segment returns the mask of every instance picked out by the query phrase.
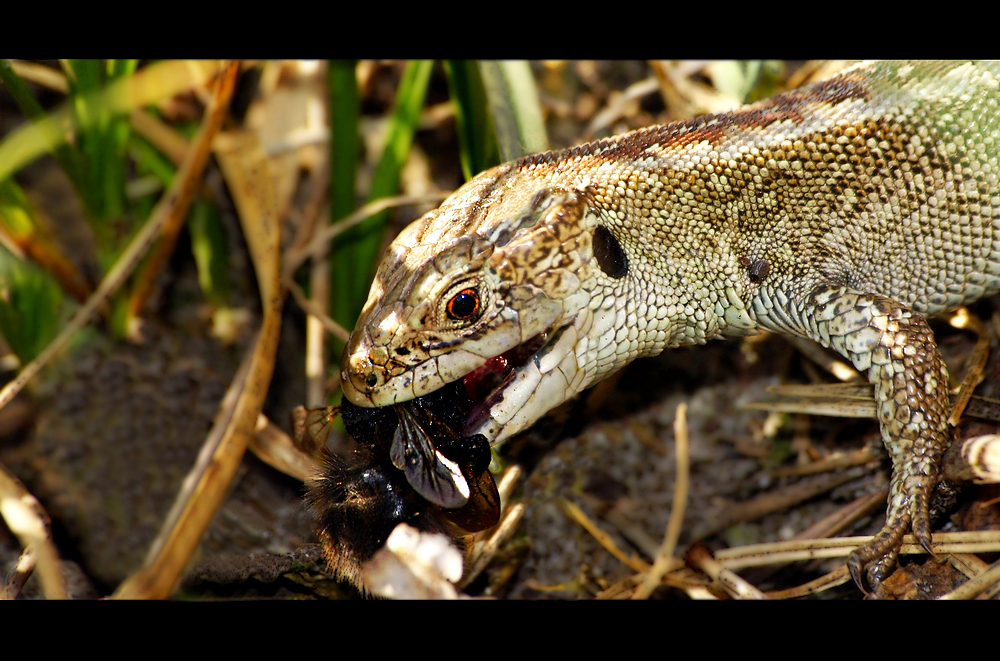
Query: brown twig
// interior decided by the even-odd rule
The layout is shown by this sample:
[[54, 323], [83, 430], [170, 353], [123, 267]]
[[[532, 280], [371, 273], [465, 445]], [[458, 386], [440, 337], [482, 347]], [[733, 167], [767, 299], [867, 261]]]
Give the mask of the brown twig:
[[[152, 293], [155, 281], [173, 253], [179, 236], [200, 183], [201, 175], [207, 162], [211, 147], [211, 141], [196, 141], [191, 148], [200, 151], [192, 156], [198, 163], [197, 178], [176, 191], [173, 211], [164, 222], [160, 239], [156, 246], [137, 275], [135, 284], [128, 301], [128, 315], [127, 328], [131, 327], [134, 319], [139, 315]], [[217, 107], [211, 111], [214, 115], [210, 121], [219, 123], [214, 127], [213, 136], [221, 127], [221, 123], [225, 116], [239, 70], [239, 61], [232, 61], [216, 82], [217, 87], [214, 99], [225, 99], [225, 105], [221, 110]]]

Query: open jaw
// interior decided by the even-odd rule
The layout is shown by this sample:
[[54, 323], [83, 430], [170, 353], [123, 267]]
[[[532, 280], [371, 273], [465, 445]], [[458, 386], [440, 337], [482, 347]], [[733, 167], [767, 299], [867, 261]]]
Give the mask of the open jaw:
[[[566, 343], [560, 340], [566, 327], [548, 329], [509, 350], [488, 360], [480, 367], [465, 375], [462, 379], [471, 402], [471, 410], [462, 433], [468, 435], [479, 433], [484, 434], [491, 443], [498, 443], [535, 420], [520, 424], [515, 429], [508, 429], [508, 424], [535, 393], [539, 384], [551, 368], [544, 363], [553, 363], [547, 359], [557, 347], [563, 348], [554, 359], [554, 364], [559, 364], [567, 351]], [[552, 402], [551, 406], [558, 405], [561, 401]]]

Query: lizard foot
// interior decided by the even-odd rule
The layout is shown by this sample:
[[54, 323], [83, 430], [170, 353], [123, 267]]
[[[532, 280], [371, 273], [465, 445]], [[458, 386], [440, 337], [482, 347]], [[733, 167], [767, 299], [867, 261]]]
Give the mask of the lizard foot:
[[897, 526], [885, 528], [869, 542], [852, 551], [848, 560], [848, 567], [854, 581], [863, 592], [870, 594], [869, 588], [876, 589], [879, 583], [889, 575], [895, 568], [903, 537], [907, 532], [909, 520], [897, 522]]
[[[933, 489], [934, 482], [926, 479], [914, 480], [915, 484], [903, 485], [904, 480], [894, 480], [890, 498], [889, 515], [885, 527], [868, 543], [858, 547], [849, 556], [848, 567], [852, 577], [861, 590], [867, 594], [878, 593], [879, 584], [896, 569], [898, 555], [906, 533], [911, 531], [920, 545], [932, 556], [928, 492]], [[892, 497], [899, 494], [904, 498]]]

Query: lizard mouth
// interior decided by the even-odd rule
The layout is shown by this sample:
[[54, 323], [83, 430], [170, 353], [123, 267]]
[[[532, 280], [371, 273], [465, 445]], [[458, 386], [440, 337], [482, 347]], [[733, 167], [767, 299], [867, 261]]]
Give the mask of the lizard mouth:
[[552, 336], [557, 334], [550, 330], [541, 332], [528, 340], [501, 354], [490, 359], [483, 365], [463, 377], [463, 382], [472, 404], [472, 409], [465, 425], [463, 433], [470, 434], [482, 427], [489, 417], [492, 409], [503, 401], [505, 389], [516, 380], [518, 370], [535, 357], [536, 362]]

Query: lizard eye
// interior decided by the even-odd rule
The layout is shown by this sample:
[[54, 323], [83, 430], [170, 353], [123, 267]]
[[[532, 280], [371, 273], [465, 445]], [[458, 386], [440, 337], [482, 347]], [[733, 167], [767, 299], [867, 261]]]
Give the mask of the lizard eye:
[[448, 301], [446, 308], [448, 317], [453, 320], [458, 321], [469, 321], [475, 319], [479, 314], [481, 310], [481, 300], [478, 291], [472, 288], [467, 288], [460, 291]]

